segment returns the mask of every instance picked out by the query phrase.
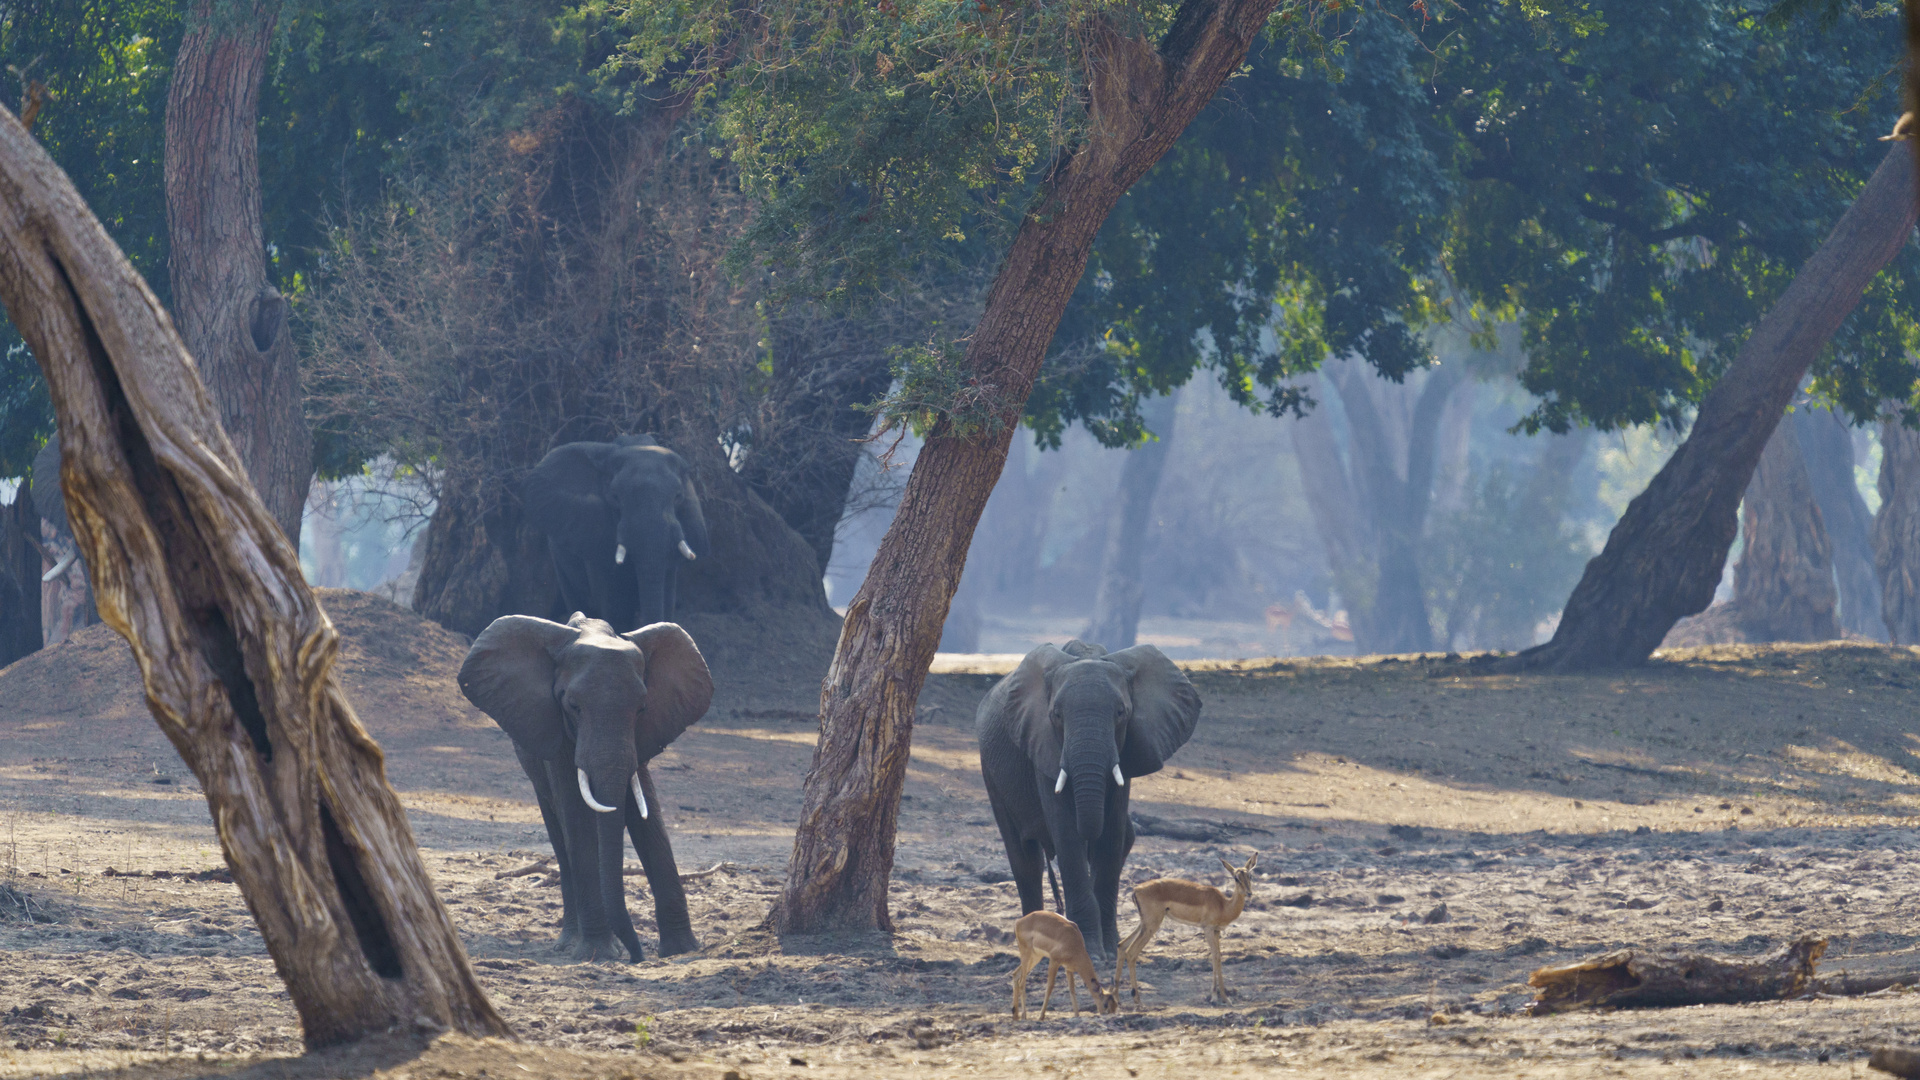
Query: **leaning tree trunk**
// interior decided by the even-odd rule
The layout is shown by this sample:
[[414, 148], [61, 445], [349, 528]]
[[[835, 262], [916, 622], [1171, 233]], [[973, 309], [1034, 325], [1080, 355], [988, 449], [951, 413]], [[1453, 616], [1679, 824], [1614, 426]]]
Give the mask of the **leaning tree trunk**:
[[288, 326], [289, 304], [267, 279], [257, 156], [258, 98], [279, 4], [264, 0], [220, 6], [201, 0], [191, 8], [190, 25], [175, 56], [165, 123], [165, 180], [173, 309], [177, 327], [217, 406], [220, 417], [261, 500], [296, 548], [312, 467], [312, 441], [303, 415], [298, 362]]
[[1836, 615], [1837, 597], [1832, 568], [1831, 547], [1796, 433], [1797, 424], [1780, 423], [1764, 449], [1741, 507], [1746, 542], [1735, 570], [1735, 619], [1748, 641], [1822, 641], [1840, 637]]
[[1032, 211], [1026, 215], [995, 278], [965, 357], [976, 385], [995, 398], [996, 427], [976, 434], [936, 424], [915, 463], [895, 518], [848, 613], [821, 697], [821, 735], [805, 782], [804, 802], [785, 890], [772, 919], [792, 932], [892, 927], [886, 904], [899, 802], [907, 765], [914, 711], [976, 524], [997, 480], [1038, 369], [1086, 263], [1095, 236], [1117, 199], [1159, 159], [1238, 65], [1278, 0], [1184, 0], [1160, 45], [1126, 37], [1101, 20], [1089, 25], [1086, 36], [1089, 118], [1083, 144], [1055, 163]]
[[332, 673], [339, 637], [307, 587], [286, 533], [260, 503], [191, 358], [157, 300], [86, 207], [68, 179], [9, 113], [0, 108], [0, 301], [42, 366], [64, 440], [62, 476], [70, 522], [91, 571], [101, 614], [132, 646], [154, 718], [203, 785], [224, 854], [314, 1048], [393, 1030], [448, 1027], [479, 1036], [510, 1033], [483, 993], [422, 863], [404, 812], [384, 777], [381, 751], [361, 725]]
[[1737, 508], [1763, 451], [1810, 364], [1858, 302], [1873, 277], [1907, 244], [1920, 210], [1914, 188], [1916, 171], [1913, 152], [1896, 144], [1819, 250], [1810, 258], [1703, 401], [1690, 434], [1614, 528], [1603, 551], [1591, 561], [1567, 603], [1553, 640], [1495, 666], [1499, 669], [1573, 671], [1636, 665], [1645, 661], [1677, 620], [1709, 606], [1737, 530]]
[[0, 508], [0, 668], [38, 650], [42, 645], [41, 584], [42, 560], [39, 542], [40, 518], [24, 483], [11, 504]]
[[1877, 640], [1885, 636], [1871, 537], [1873, 518], [1855, 482], [1853, 441], [1847, 426], [1836, 411], [1800, 408], [1794, 415], [1794, 426], [1816, 503], [1819, 507], [1831, 546], [1835, 582], [1839, 597], [1838, 622], [1845, 631]]
[[1893, 644], [1920, 645], [1920, 432], [1906, 426], [1897, 418], [1881, 424], [1882, 461], [1877, 485], [1883, 503], [1873, 525], [1875, 564], [1880, 581], [1883, 620]]
[[1131, 450], [1126, 456], [1118, 488], [1117, 507], [1109, 522], [1092, 619], [1082, 638], [1115, 651], [1135, 645], [1143, 595], [1142, 565], [1152, 507], [1170, 451], [1177, 413], [1178, 390], [1149, 402], [1143, 410], [1143, 418], [1156, 440]]

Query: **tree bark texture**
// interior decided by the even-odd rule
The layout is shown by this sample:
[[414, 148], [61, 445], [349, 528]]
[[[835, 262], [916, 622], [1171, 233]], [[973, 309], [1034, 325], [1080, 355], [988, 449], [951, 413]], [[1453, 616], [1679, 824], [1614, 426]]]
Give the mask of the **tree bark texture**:
[[1856, 200], [1755, 330], [1701, 405], [1690, 435], [1613, 528], [1604, 550], [1590, 562], [1565, 607], [1553, 640], [1494, 666], [1498, 670], [1580, 671], [1643, 664], [1677, 620], [1709, 606], [1737, 530], [1736, 511], [1767, 443], [1813, 359], [1853, 309], [1874, 276], [1909, 241], [1916, 219], [1915, 160], [1906, 146], [1894, 146]]
[[1528, 979], [1537, 996], [1528, 1011], [1535, 1016], [1597, 1008], [1659, 1007], [1775, 1001], [1797, 996], [1808, 989], [1828, 941], [1810, 934], [1751, 960], [1734, 960], [1698, 954], [1658, 953], [1628, 948], [1577, 962], [1538, 969]]
[[219, 410], [220, 417], [264, 505], [297, 548], [312, 465], [312, 440], [303, 416], [298, 360], [289, 329], [289, 304], [267, 279], [257, 156], [258, 100], [279, 4], [264, 0], [219, 6], [204, 0], [195, 4], [174, 63], [166, 114], [164, 172], [170, 252], [170, 282], [176, 324]]
[[1875, 565], [1881, 586], [1882, 616], [1892, 644], [1902, 645], [1920, 644], [1920, 433], [1894, 418], [1881, 425], [1882, 458], [1878, 480], [1882, 504], [1873, 526]]
[[1128, 451], [1124, 462], [1103, 553], [1093, 615], [1083, 639], [1104, 645], [1111, 652], [1135, 645], [1143, 595], [1143, 561], [1152, 508], [1171, 449], [1177, 415], [1178, 391], [1147, 403], [1141, 412], [1148, 428], [1158, 439]]
[[1750, 641], [1823, 641], [1840, 637], [1830, 543], [1802, 454], [1795, 423], [1781, 423], [1767, 443], [1741, 506], [1746, 543], [1735, 571], [1735, 618]]
[[381, 751], [361, 725], [332, 672], [339, 636], [307, 587], [288, 537], [260, 502], [172, 321], [54, 163], [8, 112], [0, 109], [0, 299], [41, 365], [60, 424], [66, 511], [92, 575], [102, 615], [132, 646], [154, 718], [201, 782], [224, 853], [314, 1048], [399, 1028], [451, 1028], [475, 1035], [510, 1034], [483, 993], [421, 861], [403, 809], [385, 779]]
[[42, 647], [41, 591], [42, 558], [39, 543], [40, 519], [24, 483], [11, 504], [0, 508], [0, 669]]
[[1872, 539], [1873, 518], [1855, 482], [1853, 440], [1847, 425], [1836, 411], [1804, 408], [1794, 412], [1795, 432], [1830, 544], [1839, 605], [1837, 617], [1843, 630], [1872, 639], [1885, 639], [1878, 582], [1875, 572]]
[[822, 692], [820, 738], [805, 782], [803, 807], [784, 893], [773, 914], [774, 925], [794, 933], [842, 929], [891, 929], [887, 898], [901, 788], [905, 777], [915, 705], [963, 569], [973, 531], [1001, 472], [1018, 420], [1062, 313], [1084, 270], [1097, 231], [1120, 196], [1156, 162], [1238, 66], [1278, 0], [1185, 0], [1158, 47], [1095, 22], [1087, 34], [1088, 130], [1082, 143], [1056, 163], [995, 276], [965, 359], [978, 385], [997, 397], [999, 429], [967, 437], [937, 425], [916, 460], [897, 513], [848, 612]]

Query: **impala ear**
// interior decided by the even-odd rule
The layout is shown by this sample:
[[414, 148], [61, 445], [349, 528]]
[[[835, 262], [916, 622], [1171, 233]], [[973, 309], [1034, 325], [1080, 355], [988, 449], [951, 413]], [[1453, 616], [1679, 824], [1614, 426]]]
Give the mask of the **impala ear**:
[[1125, 776], [1134, 777], [1155, 773], [1191, 736], [1201, 708], [1201, 699], [1184, 672], [1154, 646], [1141, 645], [1105, 655], [1104, 659], [1126, 670], [1131, 687], [1132, 711], [1128, 720], [1126, 741], [1121, 749], [1120, 764]]
[[1232, 877], [1242, 872], [1241, 868], [1235, 866], [1223, 858], [1220, 859], [1221, 864]]
[[557, 654], [579, 636], [577, 629], [530, 616], [512, 615], [496, 619], [475, 640], [458, 674], [458, 684], [468, 700], [490, 717], [520, 746], [543, 759], [560, 757], [567, 738], [562, 711], [553, 694]]
[[637, 722], [636, 747], [640, 762], [649, 761], [707, 712], [714, 691], [709, 669], [692, 637], [678, 624], [661, 622], [620, 635], [640, 649], [644, 659], [644, 678], [647, 688], [646, 705]]

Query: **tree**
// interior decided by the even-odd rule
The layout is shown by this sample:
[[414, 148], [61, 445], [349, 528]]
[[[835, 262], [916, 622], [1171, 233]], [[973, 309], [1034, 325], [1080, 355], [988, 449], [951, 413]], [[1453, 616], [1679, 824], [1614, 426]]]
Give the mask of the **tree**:
[[1838, 410], [1795, 406], [1794, 427], [1824, 528], [1830, 542], [1839, 603], [1838, 618], [1846, 632], [1883, 640], [1887, 631], [1881, 616], [1880, 590], [1874, 567], [1872, 532], [1874, 517], [1861, 497], [1854, 475], [1854, 447], [1849, 427]]
[[1914, 196], [1915, 162], [1907, 147], [1896, 145], [1829, 236], [1749, 337], [1729, 369], [1703, 401], [1688, 437], [1613, 529], [1602, 552], [1592, 560], [1567, 603], [1553, 640], [1513, 658], [1504, 668], [1568, 671], [1643, 663], [1678, 618], [1703, 610], [1710, 602], [1736, 531], [1735, 515], [1747, 483], [1803, 376], [1882, 268], [1907, 245], [1920, 208]]
[[1762, 452], [1741, 505], [1741, 519], [1746, 542], [1736, 571], [1732, 617], [1750, 641], [1823, 641], [1840, 637], [1831, 544], [1793, 421], [1778, 425]]
[[1893, 644], [1920, 644], [1920, 433], [1896, 418], [1881, 425], [1882, 463], [1877, 485], [1883, 503], [1873, 525], [1875, 564], [1881, 582], [1883, 619]]
[[474, 1035], [510, 1035], [478, 985], [447, 914], [435, 895], [398, 799], [386, 783], [379, 749], [359, 723], [331, 671], [339, 639], [304, 583], [289, 538], [251, 492], [194, 364], [163, 309], [45, 151], [0, 109], [0, 299], [41, 365], [63, 433], [63, 487], [105, 619], [127, 638], [140, 665], [155, 718], [205, 789], [224, 854], [298, 1011], [309, 1047], [325, 1046], [399, 1028], [451, 1028]]
[[1142, 563], [1153, 502], [1169, 454], [1176, 421], [1178, 392], [1151, 401], [1142, 412], [1143, 422], [1156, 439], [1129, 452], [1121, 472], [1114, 513], [1108, 523], [1092, 618], [1082, 639], [1101, 644], [1113, 652], [1135, 645], [1142, 602]]

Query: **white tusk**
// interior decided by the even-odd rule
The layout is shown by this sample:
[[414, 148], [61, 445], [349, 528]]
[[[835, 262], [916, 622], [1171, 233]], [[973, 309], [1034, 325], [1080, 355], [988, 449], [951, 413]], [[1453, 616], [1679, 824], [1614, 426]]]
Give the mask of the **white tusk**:
[[649, 809], [647, 801], [643, 793], [637, 772], [631, 779], [631, 789], [637, 803], [640, 817], [646, 820], [649, 816]]
[[1126, 782], [1125, 778], [1119, 766], [1117, 764], [1113, 766], [1112, 774], [1114, 781], [1117, 786], [1125, 786]]
[[623, 544], [617, 544], [615, 552], [614, 560], [616, 564], [623, 564], [626, 557], [626, 549]]
[[681, 555], [688, 561], [695, 561], [697, 557], [685, 540], [681, 540], [678, 545], [678, 549]]
[[618, 808], [602, 805], [594, 799], [587, 776], [583, 768], [577, 768], [578, 783], [580, 792], [585, 802], [589, 807], [597, 812], [604, 813], [613, 812]]
[[1063, 792], [1067, 779], [1067, 771], [1062, 766], [1053, 791], [1057, 794]]
[[77, 557], [75, 553], [64, 553], [54, 567], [44, 573], [41, 579], [43, 583], [50, 583], [60, 576], [70, 567]]

